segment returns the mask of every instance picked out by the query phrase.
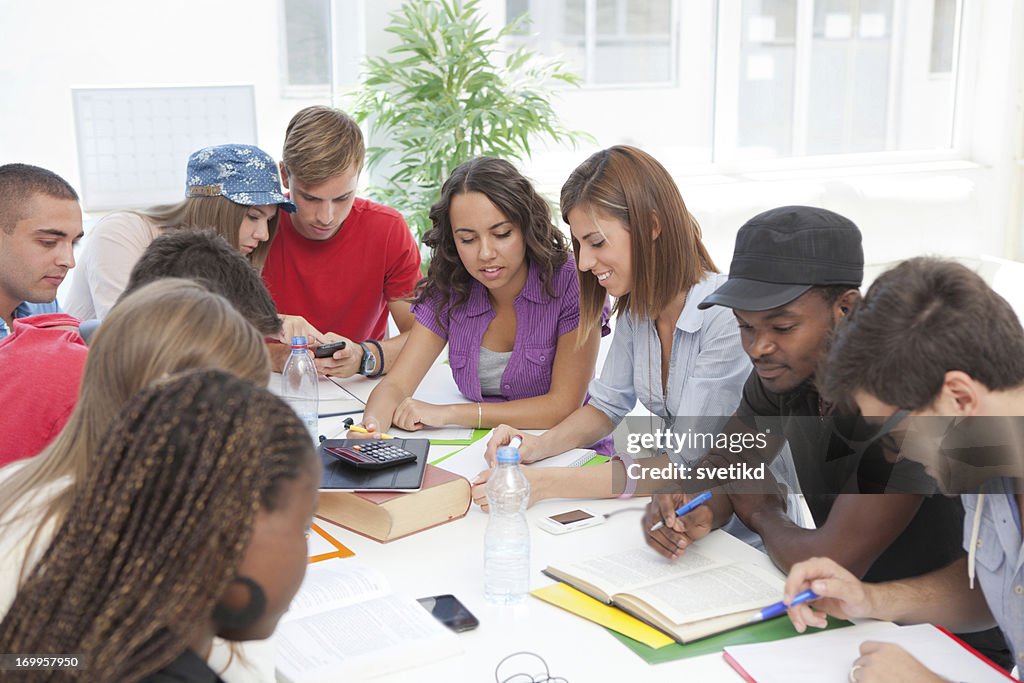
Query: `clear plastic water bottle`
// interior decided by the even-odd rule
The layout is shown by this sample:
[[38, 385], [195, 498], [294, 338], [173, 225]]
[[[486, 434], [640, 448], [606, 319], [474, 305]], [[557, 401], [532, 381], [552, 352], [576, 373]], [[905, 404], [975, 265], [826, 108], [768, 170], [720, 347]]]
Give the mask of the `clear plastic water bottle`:
[[318, 437], [318, 375], [311, 356], [307, 351], [307, 341], [305, 336], [294, 336], [291, 340], [291, 353], [285, 363], [282, 374], [282, 387], [281, 396], [289, 404], [306, 426], [315, 442]]
[[530, 550], [529, 529], [525, 513], [530, 495], [530, 485], [520, 468], [518, 448], [502, 447], [497, 452], [498, 465], [486, 484], [486, 494], [490, 511], [485, 536], [484, 567], [485, 579], [485, 597], [490, 602], [500, 604], [513, 604], [524, 600], [529, 590]]

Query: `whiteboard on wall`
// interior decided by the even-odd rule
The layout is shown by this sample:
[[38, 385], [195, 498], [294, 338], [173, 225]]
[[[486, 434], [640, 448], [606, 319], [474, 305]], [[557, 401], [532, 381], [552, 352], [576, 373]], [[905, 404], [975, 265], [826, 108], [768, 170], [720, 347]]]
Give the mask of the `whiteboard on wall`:
[[136, 208], [179, 201], [183, 198], [187, 159], [192, 152], [209, 145], [231, 143], [256, 144], [256, 123], [253, 85], [227, 86], [129, 88], [73, 88], [72, 93], [83, 204], [88, 211]]

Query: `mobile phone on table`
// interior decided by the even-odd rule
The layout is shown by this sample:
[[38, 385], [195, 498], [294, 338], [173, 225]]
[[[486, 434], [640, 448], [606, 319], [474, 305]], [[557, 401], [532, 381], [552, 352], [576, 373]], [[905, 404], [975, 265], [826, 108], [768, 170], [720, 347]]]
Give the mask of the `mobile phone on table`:
[[578, 508], [554, 515], [541, 518], [537, 523], [540, 528], [550, 533], [558, 535], [598, 525], [604, 522], [604, 515], [597, 515], [588, 510]]
[[332, 356], [337, 351], [344, 349], [346, 346], [346, 341], [338, 341], [317, 346], [314, 350], [314, 357], [319, 358], [327, 358]]
[[450, 594], [419, 598], [418, 602], [443, 624], [453, 631], [460, 632], [475, 629], [479, 624], [478, 619], [456, 598]]

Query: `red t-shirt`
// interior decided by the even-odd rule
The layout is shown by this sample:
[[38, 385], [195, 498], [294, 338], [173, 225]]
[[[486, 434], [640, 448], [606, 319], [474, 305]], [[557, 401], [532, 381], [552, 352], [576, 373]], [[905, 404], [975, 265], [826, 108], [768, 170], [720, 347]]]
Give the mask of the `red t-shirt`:
[[3, 378], [0, 382], [0, 432], [3, 436], [0, 445], [0, 466], [38, 454], [63, 428], [77, 401], [80, 382], [88, 351], [84, 341], [78, 332], [53, 328], [57, 326], [78, 326], [79, 320], [62, 312], [32, 316], [14, 320], [11, 334], [0, 341], [0, 365], [3, 369]]
[[261, 274], [281, 314], [302, 316], [321, 332], [333, 332], [357, 341], [385, 337], [389, 302], [410, 296], [420, 276], [420, 260], [419, 249], [405, 221], [397, 211], [358, 197], [337, 234], [325, 241], [309, 240], [294, 230], [290, 214], [281, 211], [277, 231]]

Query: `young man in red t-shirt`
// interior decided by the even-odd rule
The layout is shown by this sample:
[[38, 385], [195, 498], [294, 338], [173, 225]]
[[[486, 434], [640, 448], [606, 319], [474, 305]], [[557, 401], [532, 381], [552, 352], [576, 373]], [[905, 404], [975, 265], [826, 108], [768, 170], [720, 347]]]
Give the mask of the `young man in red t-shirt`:
[[[408, 300], [420, 276], [420, 251], [403, 217], [395, 210], [355, 196], [358, 178], [366, 155], [362, 133], [353, 119], [337, 109], [315, 105], [299, 111], [288, 125], [280, 169], [282, 180], [298, 210], [292, 215], [283, 214], [263, 268], [263, 278], [281, 313], [303, 318], [310, 326], [294, 325], [294, 332], [311, 334], [317, 343], [346, 340], [347, 346], [329, 358], [316, 361], [321, 373], [343, 377], [358, 373], [374, 377], [390, 367], [400, 351], [413, 321]], [[286, 345], [275, 345], [270, 349], [275, 369], [280, 370], [289, 351]], [[401, 334], [385, 340], [388, 312], [393, 316]]]

